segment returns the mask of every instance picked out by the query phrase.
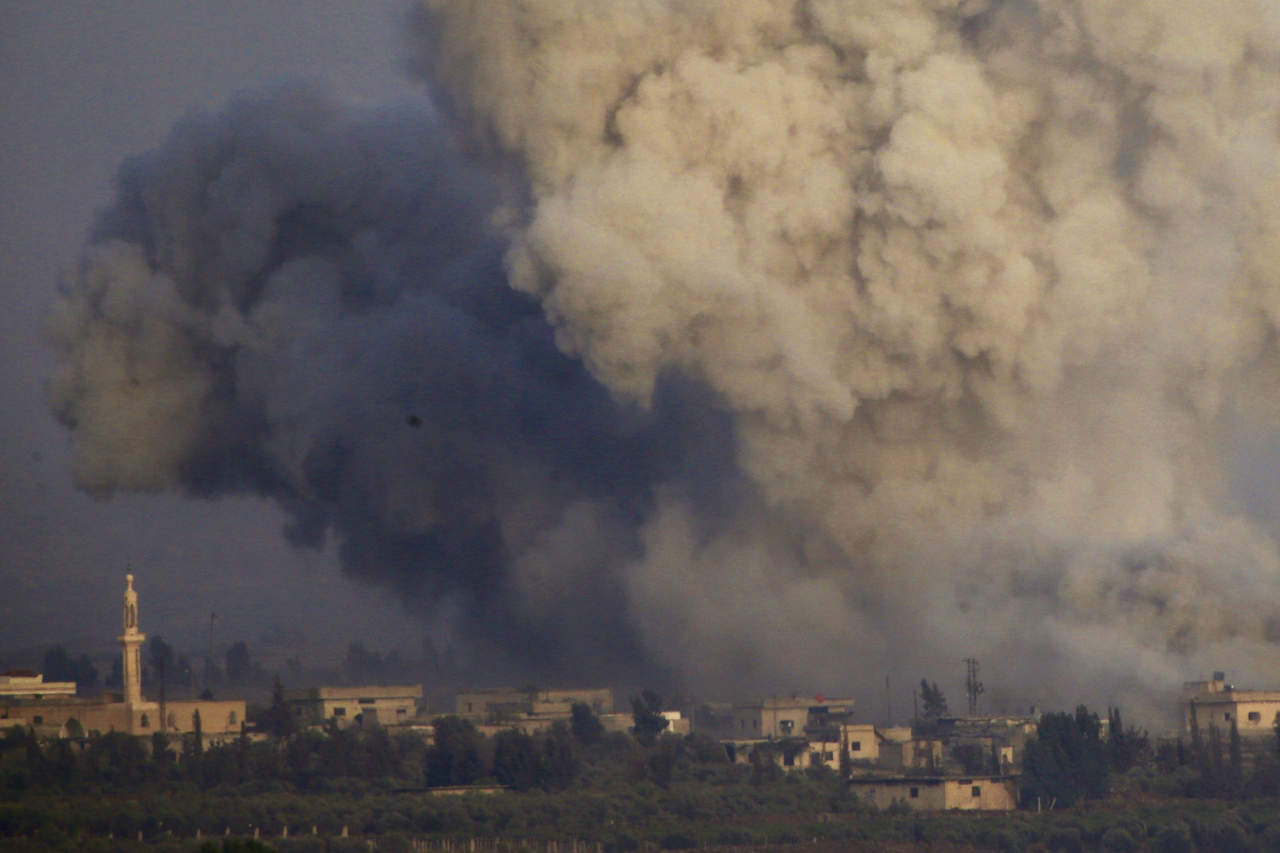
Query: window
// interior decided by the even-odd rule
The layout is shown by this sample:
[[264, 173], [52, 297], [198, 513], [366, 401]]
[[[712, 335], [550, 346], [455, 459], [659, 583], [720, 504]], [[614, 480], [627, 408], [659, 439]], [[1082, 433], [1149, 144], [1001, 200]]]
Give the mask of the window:
[[333, 715], [336, 717], [341, 717], [345, 716], [346, 711], [345, 707], [335, 707], [333, 710]]
[[371, 698], [358, 698], [358, 704], [364, 705], [368, 705], [375, 704], [375, 699]]
[[860, 752], [862, 747], [860, 741], [853, 741], [850, 745], [850, 752]]
[[975, 785], [971, 787], [971, 797], [981, 797], [981, 786]]
[[1224, 720], [1226, 721], [1230, 721], [1231, 719], [1231, 712], [1225, 712], [1224, 715]]
[[834, 753], [830, 751], [823, 751], [823, 762], [829, 762], [834, 760]]
[[1248, 713], [1248, 721], [1252, 723], [1260, 722], [1261, 718], [1260, 712], [1253, 711]]
[[[43, 715], [34, 715], [32, 719], [34, 724], [38, 725], [43, 723]], [[144, 722], [143, 723], [144, 727], [146, 724], [146, 717], [144, 713], [143, 718]]]
[[236, 725], [237, 721], [236, 714], [234, 710], [228, 713], [228, 718], [227, 723], [230, 727]]
[[794, 755], [790, 754], [784, 754], [783, 761], [784, 766], [794, 766], [795, 760]]
[[140, 727], [145, 728], [149, 727], [149, 717], [147, 713], [142, 713], [140, 719], [139, 723]]
[[909, 790], [909, 798], [919, 798], [919, 787], [911, 787]]
[[791, 720], [782, 720], [780, 723], [780, 728], [783, 734], [789, 735], [793, 732], [794, 726], [794, 722]]
[[396, 711], [397, 718], [401, 717], [405, 717], [407, 714], [407, 709], [403, 708], [397, 708]]

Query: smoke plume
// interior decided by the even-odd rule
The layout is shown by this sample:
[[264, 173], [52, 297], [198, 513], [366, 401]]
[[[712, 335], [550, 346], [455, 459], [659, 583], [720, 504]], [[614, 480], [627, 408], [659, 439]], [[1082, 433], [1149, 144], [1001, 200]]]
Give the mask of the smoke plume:
[[1263, 678], [1280, 641], [1280, 562], [1266, 489], [1245, 488], [1246, 448], [1274, 447], [1280, 370], [1280, 10], [1265, 0], [896, 0], [743, 0], [428, 0], [412, 28], [419, 68], [446, 118], [355, 112], [309, 89], [238, 100], [223, 115], [187, 120], [161, 150], [124, 167], [119, 194], [66, 287], [53, 330], [62, 361], [51, 395], [76, 440], [76, 478], [88, 490], [183, 488], [203, 496], [246, 490], [274, 496], [295, 520], [288, 533], [302, 544], [336, 536], [349, 571], [388, 582], [459, 633], [589, 673], [666, 670], [690, 685], [868, 686], [893, 667], [939, 671], [977, 654], [990, 675], [1042, 699], [1149, 693], [1213, 667]]

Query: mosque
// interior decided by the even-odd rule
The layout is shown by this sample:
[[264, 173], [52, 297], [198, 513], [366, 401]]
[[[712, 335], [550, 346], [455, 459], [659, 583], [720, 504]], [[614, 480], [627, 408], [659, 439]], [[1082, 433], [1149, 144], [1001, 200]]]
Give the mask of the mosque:
[[245, 703], [242, 699], [221, 701], [180, 699], [161, 702], [145, 700], [142, 691], [141, 648], [147, 636], [139, 630], [138, 594], [133, 587], [134, 575], [126, 573], [123, 600], [123, 631], [117, 639], [121, 643], [123, 694], [105, 694], [99, 697], [78, 697], [70, 694], [69, 683], [43, 681], [42, 676], [31, 672], [9, 676], [0, 686], [0, 730], [17, 725], [30, 727], [39, 735], [49, 737], [74, 737], [114, 731], [137, 735], [167, 734], [178, 735], [194, 731], [197, 720], [206, 743], [222, 742], [240, 735], [245, 717]]

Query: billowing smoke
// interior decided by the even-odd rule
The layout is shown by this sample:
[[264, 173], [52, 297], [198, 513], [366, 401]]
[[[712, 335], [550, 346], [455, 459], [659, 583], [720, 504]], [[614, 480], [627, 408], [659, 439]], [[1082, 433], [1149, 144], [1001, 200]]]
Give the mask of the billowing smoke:
[[[691, 684], [871, 685], [892, 667], [939, 672], [969, 653], [1035, 698], [1087, 698], [1164, 689], [1211, 667], [1262, 678], [1280, 651], [1280, 552], [1242, 449], [1274, 446], [1280, 372], [1280, 9], [1266, 0], [1005, 0], [742, 0], [428, 0], [415, 28], [422, 68], [448, 122], [389, 113], [356, 116], [312, 92], [293, 90], [235, 104], [221, 117], [187, 121], [160, 152], [131, 165], [68, 290], [54, 329], [64, 364], [53, 385], [54, 406], [75, 432], [78, 480], [89, 489], [252, 490], [279, 498], [301, 543], [335, 534], [351, 571], [390, 581], [466, 634], [604, 671], [624, 665], [670, 670]], [[457, 130], [470, 157], [465, 162], [447, 140]]]
[[51, 385], [54, 408], [73, 433], [77, 482], [91, 493], [178, 488], [202, 496], [250, 492], [274, 497], [293, 519], [286, 534], [299, 545], [316, 546], [335, 535], [348, 571], [394, 585], [409, 603], [480, 646], [505, 639], [520, 655], [594, 673], [643, 656], [617, 578], [618, 567], [641, 554], [638, 527], [652, 507], [651, 479], [677, 479], [693, 488], [733, 467], [728, 419], [703, 405], [697, 388], [673, 379], [651, 412], [619, 406], [578, 362], [559, 353], [536, 301], [507, 287], [501, 260], [504, 243], [486, 222], [497, 197], [495, 183], [463, 162], [434, 118], [409, 109], [358, 110], [341, 105], [321, 89], [296, 85], [236, 101], [221, 115], [183, 121], [163, 148], [122, 168], [118, 203], [101, 217], [79, 269], [68, 278], [51, 330], [63, 362]]

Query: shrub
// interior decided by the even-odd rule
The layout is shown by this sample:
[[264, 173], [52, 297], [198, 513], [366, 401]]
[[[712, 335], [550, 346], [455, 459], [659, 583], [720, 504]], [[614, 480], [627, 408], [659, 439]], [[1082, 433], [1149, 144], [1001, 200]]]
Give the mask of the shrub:
[[1187, 827], [1180, 825], [1164, 827], [1156, 834], [1152, 848], [1155, 853], [1192, 853], [1192, 843]]
[[1056, 827], [1050, 833], [1048, 839], [1048, 846], [1055, 853], [1083, 853], [1083, 841], [1080, 830], [1076, 827]]
[[1021, 853], [1023, 846], [1016, 833], [1009, 830], [1001, 830], [991, 834], [990, 841], [992, 848], [1000, 853]]
[[695, 848], [699, 845], [697, 839], [690, 831], [677, 831], [664, 835], [659, 842], [661, 848], [665, 850], [683, 850]]
[[756, 843], [756, 838], [750, 831], [739, 828], [729, 827], [721, 830], [716, 837], [716, 844], [726, 846], [741, 846], [750, 845]]
[[1112, 827], [1105, 832], [1102, 837], [1102, 845], [1105, 850], [1117, 853], [1132, 853], [1136, 847], [1133, 837], [1127, 830], [1119, 827]]

